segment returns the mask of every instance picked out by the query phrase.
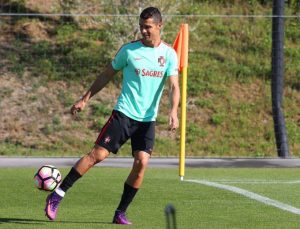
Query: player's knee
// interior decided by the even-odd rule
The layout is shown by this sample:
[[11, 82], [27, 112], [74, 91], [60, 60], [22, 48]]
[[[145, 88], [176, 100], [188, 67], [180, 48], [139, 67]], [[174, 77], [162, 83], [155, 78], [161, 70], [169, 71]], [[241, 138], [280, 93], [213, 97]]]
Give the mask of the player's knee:
[[104, 149], [100, 147], [94, 147], [90, 153], [88, 154], [90, 155], [88, 155], [93, 164], [96, 164], [102, 161], [107, 157], [109, 153]]
[[148, 164], [148, 159], [144, 158], [146, 159], [141, 159], [135, 160], [134, 167], [135, 165], [135, 167], [138, 171], [142, 171], [145, 170]]
[[141, 162], [141, 166], [144, 170], [148, 165], [148, 158], [144, 158], [146, 159], [142, 159]]

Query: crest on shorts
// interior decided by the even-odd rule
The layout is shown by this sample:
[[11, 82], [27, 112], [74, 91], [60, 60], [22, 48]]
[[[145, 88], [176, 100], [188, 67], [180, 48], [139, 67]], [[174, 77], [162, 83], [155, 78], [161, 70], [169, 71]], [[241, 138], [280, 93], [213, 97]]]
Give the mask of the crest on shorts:
[[107, 144], [111, 141], [111, 139], [108, 135], [106, 138], [105, 136], [104, 143]]
[[158, 63], [160, 64], [160, 67], [164, 67], [164, 66], [166, 62], [165, 58], [162, 56], [161, 55], [158, 59]]

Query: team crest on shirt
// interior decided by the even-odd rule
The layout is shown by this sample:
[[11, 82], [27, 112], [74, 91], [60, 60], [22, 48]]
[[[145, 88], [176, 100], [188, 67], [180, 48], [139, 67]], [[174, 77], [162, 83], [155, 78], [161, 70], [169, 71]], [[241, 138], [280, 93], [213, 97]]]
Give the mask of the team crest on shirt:
[[158, 59], [158, 63], [160, 64], [160, 67], [164, 67], [164, 66], [166, 62], [165, 58], [162, 56], [161, 55]]

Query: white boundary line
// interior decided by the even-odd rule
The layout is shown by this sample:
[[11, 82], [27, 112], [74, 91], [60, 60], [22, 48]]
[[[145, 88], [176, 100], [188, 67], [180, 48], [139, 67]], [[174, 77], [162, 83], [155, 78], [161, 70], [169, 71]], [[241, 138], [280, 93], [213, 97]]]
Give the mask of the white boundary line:
[[221, 183], [230, 184], [267, 184], [265, 185], [272, 184], [300, 184], [300, 180], [288, 180], [290, 181], [282, 180], [211, 180], [211, 182]]
[[184, 181], [189, 182], [201, 184], [221, 189], [230, 191], [244, 196], [257, 201], [263, 203], [267, 205], [273, 206], [280, 209], [299, 215], [300, 215], [300, 209], [294, 207], [290, 205], [277, 201], [261, 195], [243, 189], [228, 185], [216, 183], [217, 182], [212, 182], [204, 180], [186, 180]]

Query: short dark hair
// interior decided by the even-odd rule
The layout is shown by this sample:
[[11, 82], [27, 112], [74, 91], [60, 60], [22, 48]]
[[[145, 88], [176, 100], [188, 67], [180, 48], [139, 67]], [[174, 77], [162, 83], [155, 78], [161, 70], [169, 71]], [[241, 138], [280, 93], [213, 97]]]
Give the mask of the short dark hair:
[[154, 7], [147, 7], [149, 8], [145, 8], [140, 15], [140, 18], [144, 20], [151, 18], [153, 18], [154, 22], [158, 23], [161, 22], [162, 22], [162, 17], [160, 12], [158, 8]]

